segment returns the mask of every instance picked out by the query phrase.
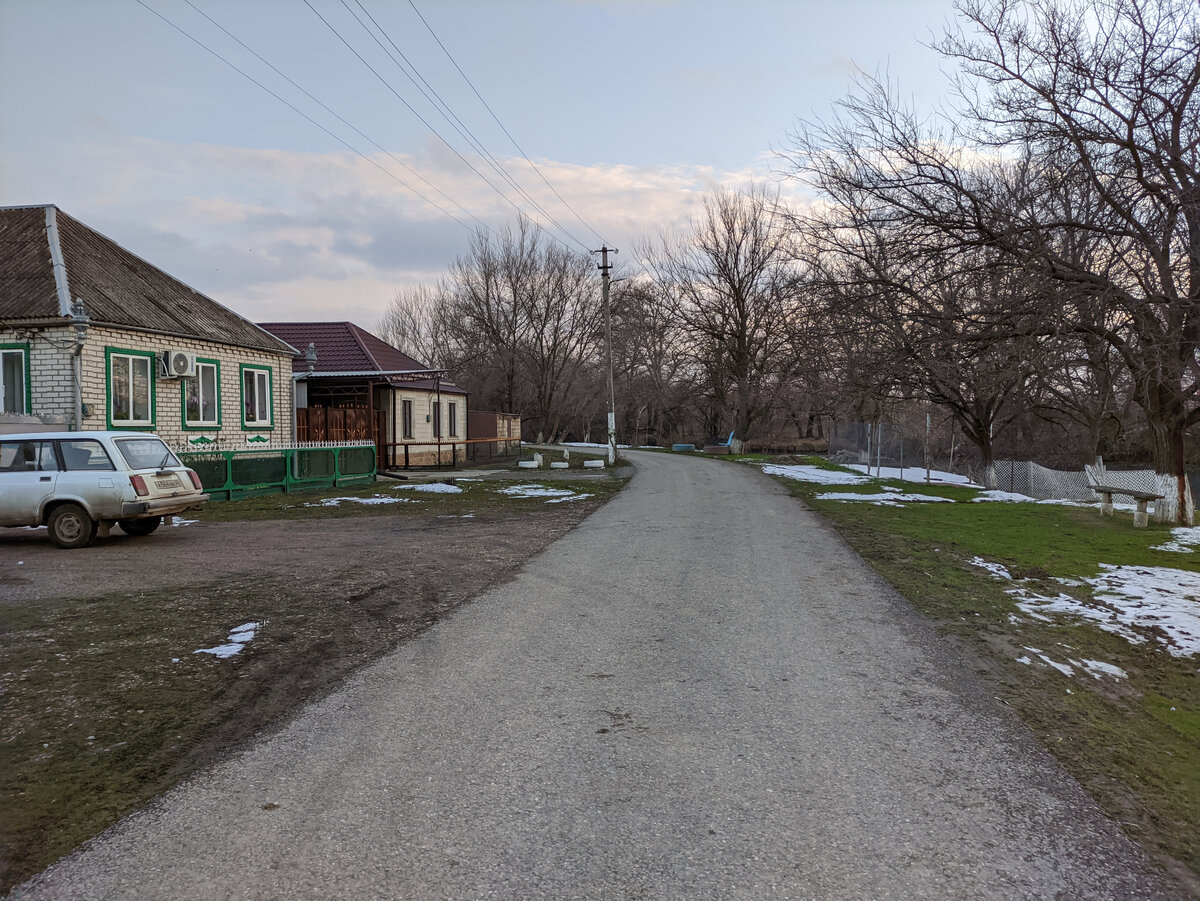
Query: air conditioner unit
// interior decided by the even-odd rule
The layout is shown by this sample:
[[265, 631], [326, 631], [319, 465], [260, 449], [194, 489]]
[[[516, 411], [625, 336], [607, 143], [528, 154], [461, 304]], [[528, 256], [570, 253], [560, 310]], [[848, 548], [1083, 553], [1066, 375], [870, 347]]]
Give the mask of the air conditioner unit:
[[162, 359], [164, 376], [172, 378], [193, 377], [196, 373], [196, 355], [174, 350], [164, 352]]

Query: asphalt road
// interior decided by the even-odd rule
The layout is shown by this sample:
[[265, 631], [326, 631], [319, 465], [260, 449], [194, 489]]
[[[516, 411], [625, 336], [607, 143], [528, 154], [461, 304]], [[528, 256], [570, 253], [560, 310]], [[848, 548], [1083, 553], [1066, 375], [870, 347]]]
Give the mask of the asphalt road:
[[17, 897], [62, 899], [675, 898], [887, 899], [892, 898], [1170, 898], [1140, 853], [901, 601], [819, 520], [768, 478], [746, 467], [641, 453], [630, 489], [528, 565], [525, 571], [370, 667], [277, 733], [171, 792], [17, 891]]

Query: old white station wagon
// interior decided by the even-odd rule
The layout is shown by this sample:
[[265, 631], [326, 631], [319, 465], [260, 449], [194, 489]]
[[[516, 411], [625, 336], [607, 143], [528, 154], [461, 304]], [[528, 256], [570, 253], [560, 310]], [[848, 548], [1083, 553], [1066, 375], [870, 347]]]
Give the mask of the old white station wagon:
[[88, 547], [98, 535], [107, 535], [114, 522], [130, 536], [147, 536], [161, 524], [163, 517], [202, 507], [209, 499], [196, 472], [184, 466], [158, 436], [142, 432], [85, 431], [0, 435], [0, 526], [47, 526], [51, 540], [61, 548]]

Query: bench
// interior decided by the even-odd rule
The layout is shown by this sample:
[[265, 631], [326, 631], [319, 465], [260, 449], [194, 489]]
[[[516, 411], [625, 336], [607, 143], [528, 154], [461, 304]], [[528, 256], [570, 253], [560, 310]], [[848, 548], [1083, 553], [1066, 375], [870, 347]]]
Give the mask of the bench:
[[1137, 504], [1134, 516], [1134, 526], [1138, 528], [1146, 527], [1148, 523], [1148, 502], [1164, 499], [1162, 494], [1099, 484], [1089, 484], [1090, 489], [1100, 495], [1101, 501], [1100, 511], [1102, 516], [1109, 516], [1114, 515], [1112, 496], [1116, 494], [1131, 496]]

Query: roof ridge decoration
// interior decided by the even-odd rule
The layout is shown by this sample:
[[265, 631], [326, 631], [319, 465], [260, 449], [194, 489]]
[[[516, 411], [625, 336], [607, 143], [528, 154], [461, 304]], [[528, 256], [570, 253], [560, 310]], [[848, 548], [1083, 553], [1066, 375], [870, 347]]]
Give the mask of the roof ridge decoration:
[[53, 205], [45, 205], [46, 229], [59, 306], [60, 315], [66, 317], [71, 315], [72, 309], [67, 271], [63, 256], [60, 237], [57, 224], [57, 208]]

